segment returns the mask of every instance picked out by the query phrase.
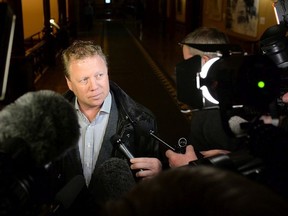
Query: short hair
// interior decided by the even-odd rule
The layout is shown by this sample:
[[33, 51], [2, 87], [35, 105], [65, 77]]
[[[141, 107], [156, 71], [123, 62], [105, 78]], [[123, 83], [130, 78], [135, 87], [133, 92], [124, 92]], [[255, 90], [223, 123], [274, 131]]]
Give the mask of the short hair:
[[69, 70], [69, 65], [72, 59], [73, 60], [79, 60], [84, 59], [89, 57], [98, 56], [102, 58], [107, 66], [108, 66], [107, 59], [106, 55], [103, 52], [101, 47], [93, 41], [77, 40], [75, 40], [67, 49], [62, 52], [62, 59], [64, 67], [64, 75], [68, 78], [70, 77]]
[[[229, 40], [227, 36], [224, 32], [222, 32], [215, 28], [211, 27], [200, 27], [195, 30], [187, 35], [185, 37], [180, 43], [181, 44], [185, 44], [189, 43], [194, 44], [228, 44]], [[211, 56], [211, 53], [206, 53], [200, 50], [190, 47], [190, 53], [194, 55], [201, 55], [201, 56], [205, 54], [209, 56], [210, 57], [213, 57], [213, 55]]]

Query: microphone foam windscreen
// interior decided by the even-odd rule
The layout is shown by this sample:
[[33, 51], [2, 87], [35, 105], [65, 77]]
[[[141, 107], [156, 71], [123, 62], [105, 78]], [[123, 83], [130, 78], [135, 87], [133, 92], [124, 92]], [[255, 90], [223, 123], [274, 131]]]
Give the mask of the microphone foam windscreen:
[[[60, 155], [66, 150], [74, 145], [77, 145], [78, 139], [80, 134], [78, 121], [75, 109], [62, 95], [50, 90], [40, 90], [42, 91], [29, 92], [20, 97], [14, 102], [3, 108], [0, 112], [0, 148], [5, 151], [9, 149], [7, 140], [15, 137], [19, 137], [29, 144], [31, 154], [31, 158], [35, 161], [36, 165], [44, 165]], [[13, 152], [13, 149], [8, 150]]]
[[231, 130], [234, 134], [236, 137], [240, 137], [245, 135], [246, 133], [246, 131], [245, 130], [241, 128], [241, 124], [243, 123], [247, 123], [248, 121], [238, 116], [233, 116], [229, 119], [228, 123]]
[[94, 182], [90, 182], [93, 186], [92, 192], [97, 202], [103, 203], [109, 200], [114, 200], [118, 199], [133, 188], [136, 185], [134, 177], [126, 160], [121, 159], [117, 158], [111, 158], [106, 161], [97, 168], [95, 173], [94, 173], [96, 177]]

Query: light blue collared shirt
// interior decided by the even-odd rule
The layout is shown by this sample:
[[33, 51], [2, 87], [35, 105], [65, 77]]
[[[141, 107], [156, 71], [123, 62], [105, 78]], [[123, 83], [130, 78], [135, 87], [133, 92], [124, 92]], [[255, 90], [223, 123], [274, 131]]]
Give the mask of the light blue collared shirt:
[[104, 102], [100, 110], [94, 120], [91, 123], [84, 114], [80, 111], [79, 106], [76, 98], [75, 103], [75, 107], [77, 112], [79, 125], [80, 125], [80, 137], [78, 143], [84, 176], [86, 181], [86, 185], [88, 186], [90, 182], [93, 171], [101, 148], [106, 129], [108, 122], [109, 117], [112, 103], [112, 97], [110, 92], [104, 101]]

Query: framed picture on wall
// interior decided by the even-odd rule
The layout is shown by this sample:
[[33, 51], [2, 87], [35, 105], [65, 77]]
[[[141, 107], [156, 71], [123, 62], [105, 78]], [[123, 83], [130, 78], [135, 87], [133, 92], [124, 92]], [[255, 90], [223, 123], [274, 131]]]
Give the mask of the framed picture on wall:
[[176, 6], [175, 4], [176, 14], [176, 20], [180, 22], [185, 22], [186, 12], [186, 0], [176, 0], [175, 2]]
[[256, 37], [257, 35], [258, 30], [259, 14], [259, 0], [251, 0], [247, 1], [243, 0], [229, 0], [227, 1], [226, 24], [226, 28], [236, 33], [237, 33], [252, 37]]
[[222, 4], [223, 0], [208, 0], [210, 1], [205, 1], [205, 11], [204, 9], [205, 14], [209, 19], [217, 21], [221, 21], [222, 19]]

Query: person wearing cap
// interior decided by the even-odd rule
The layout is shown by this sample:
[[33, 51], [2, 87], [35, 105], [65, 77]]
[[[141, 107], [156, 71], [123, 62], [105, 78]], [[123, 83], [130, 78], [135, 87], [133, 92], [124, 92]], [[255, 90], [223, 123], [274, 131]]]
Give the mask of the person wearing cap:
[[[235, 137], [230, 137], [223, 128], [223, 127], [219, 109], [211, 109], [207, 110], [200, 110], [192, 113], [190, 132], [187, 142], [193, 145], [186, 145], [186, 154], [179, 154], [169, 150], [166, 151], [166, 157], [168, 158], [170, 167], [176, 167], [186, 165], [191, 161], [196, 160], [200, 157], [208, 157], [220, 154], [226, 154], [238, 148], [238, 142]], [[182, 48], [182, 52], [184, 60], [187, 60], [197, 55], [201, 56], [201, 62], [202, 66], [209, 60], [220, 55], [215, 52], [207, 52], [194, 48], [193, 45], [201, 44], [228, 44], [229, 40], [225, 33], [222, 32], [215, 28], [209, 27], [200, 27], [188, 34], [187, 34], [179, 44]], [[202, 154], [196, 154], [196, 152], [200, 152]]]

